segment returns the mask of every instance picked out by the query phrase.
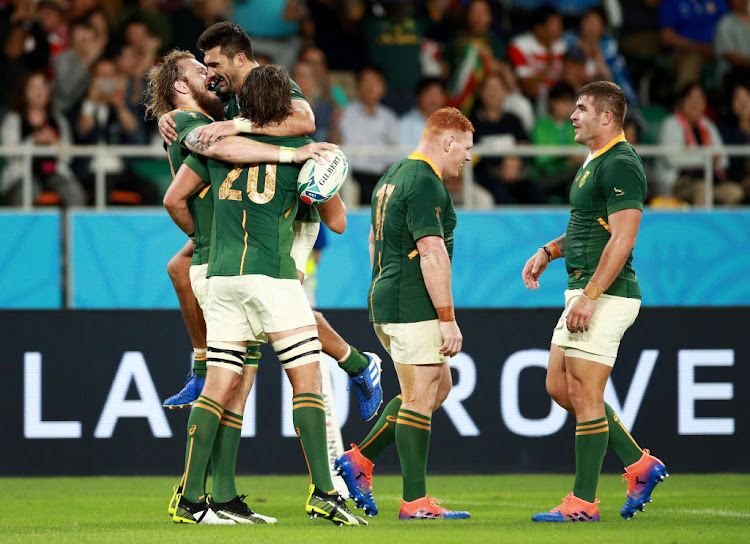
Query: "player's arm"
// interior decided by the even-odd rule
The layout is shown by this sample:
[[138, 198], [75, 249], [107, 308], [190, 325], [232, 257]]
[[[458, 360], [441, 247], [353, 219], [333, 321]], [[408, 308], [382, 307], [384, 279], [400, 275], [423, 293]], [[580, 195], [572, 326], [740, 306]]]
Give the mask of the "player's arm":
[[320, 214], [322, 222], [331, 230], [341, 235], [345, 230], [347, 225], [347, 219], [346, 215], [347, 211], [345, 204], [337, 193], [333, 198], [324, 203], [317, 205], [318, 210]]
[[579, 332], [587, 331], [597, 303], [599, 296], [608, 289], [620, 273], [635, 245], [642, 215], [642, 211], [638, 209], [624, 209], [609, 215], [609, 227], [611, 236], [604, 249], [598, 265], [584, 291], [583, 296], [579, 297], [572, 306], [567, 318], [568, 331]]
[[252, 163], [301, 163], [312, 157], [321, 164], [326, 151], [336, 152], [338, 146], [324, 142], [317, 142], [298, 148], [292, 148], [262, 143], [251, 139], [239, 136], [221, 137], [213, 143], [203, 143], [201, 139], [202, 130], [208, 125], [202, 125], [192, 130], [184, 139], [184, 144], [193, 152], [211, 158], [237, 164]]
[[205, 186], [204, 181], [188, 165], [183, 164], [178, 171], [164, 196], [163, 203], [173, 221], [179, 227], [187, 234], [191, 237], [195, 232], [195, 226], [194, 219], [188, 207], [187, 199], [193, 194]]
[[159, 119], [158, 124], [158, 129], [160, 134], [164, 141], [169, 147], [178, 137], [176, 130], [176, 124], [174, 120], [174, 115], [180, 111], [178, 108], [162, 115]]
[[522, 269], [522, 279], [527, 289], [537, 290], [540, 287], [538, 279], [552, 260], [565, 256], [565, 246], [566, 234], [563, 235], [539, 248], [536, 253], [529, 258]]
[[291, 103], [292, 107], [292, 113], [282, 121], [278, 123], [272, 123], [262, 126], [252, 126], [252, 133], [273, 136], [301, 136], [314, 133], [316, 128], [315, 121], [315, 117], [312, 109], [306, 100], [298, 99], [292, 99]]
[[426, 288], [440, 320], [440, 329], [443, 340], [443, 344], [440, 349], [440, 353], [451, 357], [460, 352], [462, 344], [462, 335], [456, 321], [451, 290], [451, 262], [443, 238], [435, 235], [420, 237], [416, 242], [420, 257], [420, 265]]

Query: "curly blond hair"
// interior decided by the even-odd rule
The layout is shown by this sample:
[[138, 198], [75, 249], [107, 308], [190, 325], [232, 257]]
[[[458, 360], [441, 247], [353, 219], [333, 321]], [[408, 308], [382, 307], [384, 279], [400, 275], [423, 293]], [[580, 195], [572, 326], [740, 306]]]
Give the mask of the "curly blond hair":
[[147, 75], [146, 104], [146, 118], [159, 118], [164, 114], [176, 108], [174, 96], [174, 82], [185, 80], [179, 64], [183, 60], [196, 59], [191, 52], [183, 50], [173, 50], [164, 57], [161, 63], [151, 68]]

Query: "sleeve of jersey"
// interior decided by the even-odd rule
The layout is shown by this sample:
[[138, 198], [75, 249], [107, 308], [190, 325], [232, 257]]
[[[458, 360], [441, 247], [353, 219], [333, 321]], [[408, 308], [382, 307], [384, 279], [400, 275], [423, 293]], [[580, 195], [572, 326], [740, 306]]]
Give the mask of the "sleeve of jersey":
[[294, 100], [296, 99], [301, 100], [308, 102], [307, 98], [305, 97], [297, 83], [290, 79], [291, 83], [291, 99]]
[[198, 127], [209, 124], [211, 123], [211, 119], [200, 113], [191, 111], [186, 111], [184, 112], [178, 112], [174, 117], [175, 125], [175, 130], [178, 134], [177, 141], [178, 144], [182, 144], [184, 140], [191, 131]]
[[602, 187], [607, 205], [607, 213], [611, 214], [626, 209], [637, 209], [642, 210], [646, 195], [646, 182], [642, 167], [632, 158], [625, 158], [616, 162], [607, 164], [602, 173]]
[[441, 208], [442, 198], [439, 185], [439, 180], [423, 175], [419, 175], [407, 197], [407, 225], [415, 241], [426, 236], [444, 236], [443, 221], [444, 212]]
[[210, 176], [205, 157], [192, 153], [184, 160], [183, 164], [186, 165], [198, 175], [204, 183], [210, 184]]

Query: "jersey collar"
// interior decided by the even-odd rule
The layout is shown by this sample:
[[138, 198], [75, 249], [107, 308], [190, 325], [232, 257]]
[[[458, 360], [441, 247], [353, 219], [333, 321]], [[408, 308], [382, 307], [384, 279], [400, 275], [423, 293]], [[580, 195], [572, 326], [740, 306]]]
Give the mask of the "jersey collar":
[[594, 153], [593, 152], [592, 159], [602, 155], [611, 149], [617, 143], [626, 141], [624, 131], [614, 138], [609, 142], [602, 148]]
[[436, 175], [442, 180], [441, 174], [438, 170], [434, 163], [426, 156], [422, 154], [415, 151], [407, 157], [408, 159], [415, 160], [420, 160], [430, 165]]

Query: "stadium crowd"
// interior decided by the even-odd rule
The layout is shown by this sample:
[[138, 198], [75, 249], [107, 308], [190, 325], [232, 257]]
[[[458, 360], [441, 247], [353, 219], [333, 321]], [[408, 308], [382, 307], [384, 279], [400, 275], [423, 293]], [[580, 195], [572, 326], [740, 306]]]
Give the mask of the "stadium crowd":
[[[312, 105], [318, 126], [313, 138], [348, 145], [415, 147], [428, 116], [445, 104], [456, 106], [475, 123], [477, 144], [504, 151], [517, 144], [574, 145], [570, 116], [578, 88], [600, 78], [616, 82], [625, 90], [629, 107], [625, 130], [630, 143], [717, 147], [750, 143], [750, 0], [428, 0], [424, 1], [318, 0], [0, 0], [0, 65], [9, 83], [0, 89], [0, 145], [59, 145], [63, 151], [69, 144], [162, 145], [155, 122], [144, 120], [143, 92], [146, 72], [173, 48], [189, 49], [202, 58], [194, 43], [204, 29], [221, 20], [235, 20], [249, 33], [259, 62], [284, 64]], [[33, 159], [34, 201], [36, 205], [87, 205], [93, 202], [95, 168], [103, 168], [107, 177], [107, 202], [113, 204], [158, 205], [171, 178], [163, 161], [106, 156], [104, 165], [81, 158], [71, 159], [62, 151], [56, 156]], [[585, 157], [581, 156], [475, 157], [473, 205], [565, 203], [570, 181]], [[704, 204], [703, 163], [699, 154], [647, 160], [651, 204]], [[728, 205], [750, 202], [750, 157], [717, 152], [714, 158], [715, 202]], [[391, 161], [372, 154], [349, 156], [362, 204], [369, 204], [372, 188]], [[24, 166], [22, 157], [0, 157], [0, 203], [19, 205]], [[445, 180], [458, 205], [462, 205], [462, 178]]]

